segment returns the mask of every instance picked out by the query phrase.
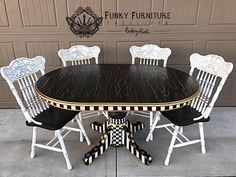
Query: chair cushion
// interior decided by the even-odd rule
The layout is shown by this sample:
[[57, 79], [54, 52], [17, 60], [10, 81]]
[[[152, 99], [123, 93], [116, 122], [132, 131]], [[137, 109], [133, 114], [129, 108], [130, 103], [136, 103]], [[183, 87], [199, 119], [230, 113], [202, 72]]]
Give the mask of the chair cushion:
[[177, 109], [169, 111], [166, 111], [162, 112], [162, 116], [163, 115], [167, 118], [174, 124], [178, 126], [185, 126], [200, 122], [206, 122], [210, 120], [210, 117], [206, 118], [208, 119], [203, 118], [199, 120], [195, 121], [192, 119], [195, 118], [200, 117], [202, 114], [193, 108], [189, 106], [184, 106], [184, 107]]
[[35, 126], [50, 130], [57, 130], [62, 128], [63, 127], [76, 116], [79, 112], [75, 111], [69, 111], [61, 109], [59, 109], [51, 106], [46, 110], [37, 115], [34, 119], [37, 121], [42, 123], [42, 125], [38, 125], [32, 122], [30, 122], [26, 121], [26, 125], [29, 126]]

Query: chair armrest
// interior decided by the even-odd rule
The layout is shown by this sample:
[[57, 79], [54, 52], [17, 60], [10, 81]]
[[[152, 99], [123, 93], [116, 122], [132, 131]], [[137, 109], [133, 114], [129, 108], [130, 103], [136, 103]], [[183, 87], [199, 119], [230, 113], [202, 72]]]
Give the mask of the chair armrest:
[[194, 121], [197, 121], [203, 118], [207, 119], [213, 107], [209, 106], [208, 106], [204, 112], [200, 117], [193, 118]]

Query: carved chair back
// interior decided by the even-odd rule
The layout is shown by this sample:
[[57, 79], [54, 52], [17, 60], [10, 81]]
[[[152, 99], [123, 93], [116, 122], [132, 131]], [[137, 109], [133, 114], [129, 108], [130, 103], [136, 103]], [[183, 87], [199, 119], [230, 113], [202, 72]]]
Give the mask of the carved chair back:
[[[160, 48], [159, 46], [151, 44], [147, 44], [140, 47], [136, 46], [132, 46], [130, 47], [130, 51], [132, 58], [132, 64], [139, 63], [139, 64], [150, 65], [160, 65], [160, 60], [163, 60], [163, 66], [166, 67], [168, 58], [171, 54], [171, 50], [168, 48]], [[136, 61], [139, 60], [139, 62]]]
[[35, 121], [33, 118], [48, 108], [48, 106], [46, 102], [39, 97], [36, 93], [35, 89], [35, 85], [37, 81], [39, 76], [45, 74], [44, 70], [45, 68], [45, 58], [41, 56], [38, 56], [32, 59], [23, 57], [22, 58], [18, 58], [14, 60], [7, 66], [1, 68], [1, 73], [3, 77], [7, 82], [11, 90], [25, 117], [28, 122], [33, 122], [37, 124], [42, 124], [40, 123]]
[[200, 95], [193, 100], [190, 104], [190, 106], [194, 108], [199, 112], [200, 112], [205, 115], [203, 116], [206, 118], [208, 117], [223, 87], [228, 76], [231, 72], [233, 68], [233, 64], [229, 62], [225, 62], [225, 61], [221, 56], [215, 55], [210, 54], [210, 55], [203, 56], [199, 54], [195, 53], [190, 56], [190, 59], [191, 69], [189, 74], [191, 75], [195, 74], [200, 86]]
[[72, 46], [72, 47], [68, 49], [61, 49], [58, 51], [58, 55], [61, 59], [64, 67], [67, 66], [67, 62], [71, 62], [71, 65], [91, 64], [91, 61], [94, 57], [95, 61], [95, 64], [98, 64], [98, 57], [100, 52], [100, 48], [97, 46], [89, 47], [82, 45], [81, 45]]

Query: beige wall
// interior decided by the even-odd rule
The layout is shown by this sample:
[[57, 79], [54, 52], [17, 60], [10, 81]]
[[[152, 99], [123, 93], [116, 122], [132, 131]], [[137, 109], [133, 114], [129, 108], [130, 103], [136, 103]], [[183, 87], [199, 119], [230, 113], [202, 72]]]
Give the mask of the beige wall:
[[[0, 66], [7, 65], [13, 58], [24, 56], [32, 57], [38, 55], [43, 55], [47, 60], [47, 71], [62, 66], [56, 52], [61, 48], [68, 48], [72, 45], [78, 44], [93, 45], [97, 45], [101, 47], [100, 63], [131, 63], [131, 58], [128, 50], [131, 45], [141, 45], [147, 43], [152, 43], [171, 48], [172, 52], [168, 65], [188, 72], [189, 66], [189, 57], [191, 53], [196, 52], [203, 54], [212, 53], [221, 55], [228, 61], [235, 63], [236, 57], [236, 0], [0, 0]], [[69, 29], [65, 19], [66, 16], [71, 16], [78, 6], [90, 6], [98, 16], [104, 16], [105, 11], [117, 12], [130, 12], [171, 11], [171, 19], [167, 21], [154, 20], [152, 24], [149, 20], [117, 20], [104, 20], [100, 29], [95, 35], [89, 38], [84, 38], [76, 37]], [[217, 104], [223, 106], [236, 106], [236, 69], [234, 69]], [[0, 77], [0, 107], [16, 107], [15, 101], [2, 77]], [[124, 30], [126, 26], [136, 29], [142, 28], [147, 29], [152, 33], [148, 35], [142, 35], [126, 34]]]

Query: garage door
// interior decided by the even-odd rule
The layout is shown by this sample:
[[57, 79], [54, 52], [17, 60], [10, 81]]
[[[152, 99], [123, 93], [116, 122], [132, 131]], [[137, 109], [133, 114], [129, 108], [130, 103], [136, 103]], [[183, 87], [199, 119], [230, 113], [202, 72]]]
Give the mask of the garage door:
[[[168, 47], [172, 49], [172, 54], [167, 65], [188, 72], [189, 68], [189, 57], [194, 51], [203, 54], [217, 54], [222, 56], [228, 61], [235, 63], [236, 57], [236, 0], [140, 0], [34, 0], [0, 0], [0, 66], [8, 65], [12, 59], [23, 56], [29, 57], [33, 57], [37, 55], [43, 55], [46, 59], [47, 71], [49, 71], [62, 66], [56, 52], [61, 48], [68, 48], [73, 45], [82, 44], [90, 46], [97, 45], [101, 48], [101, 54], [99, 57], [99, 63], [131, 63], [131, 57], [129, 53], [129, 47], [133, 45], [142, 45], [148, 43], [152, 43], [164, 47]], [[89, 37], [85, 37], [75, 36], [70, 30], [66, 21], [66, 17], [72, 16], [78, 7], [87, 7], [88, 5], [98, 17], [103, 17], [103, 20], [97, 33]], [[236, 72], [236, 67], [229, 78], [217, 103], [218, 106], [236, 106]], [[17, 106], [13, 97], [5, 81], [0, 76], [0, 108], [13, 108]], [[156, 19], [132, 17], [132, 11], [136, 14], [140, 13], [161, 12], [170, 12], [170, 19]], [[118, 15], [117, 19], [107, 16], [105, 19], [105, 14], [113, 14], [117, 12], [124, 13], [128, 13], [127, 18]], [[145, 32], [136, 34], [131, 32], [127, 33], [127, 29], [129, 30], [148, 31], [148, 35]]]

